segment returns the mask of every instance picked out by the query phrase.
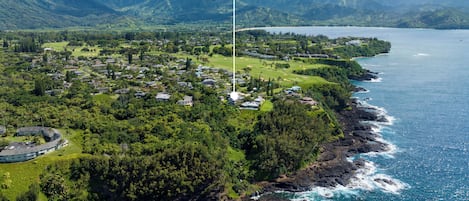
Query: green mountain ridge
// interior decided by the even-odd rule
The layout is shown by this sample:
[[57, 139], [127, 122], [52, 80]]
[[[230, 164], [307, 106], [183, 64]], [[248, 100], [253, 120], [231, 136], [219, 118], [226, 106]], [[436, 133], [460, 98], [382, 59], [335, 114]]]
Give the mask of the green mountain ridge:
[[[221, 24], [230, 23], [231, 17], [232, 2], [224, 0], [202, 0], [198, 1], [184, 0], [25, 0], [21, 1], [9, 0], [2, 0], [0, 4], [0, 30], [35, 29], [78, 27], [95, 27], [109, 24], [115, 27], [168, 25], [179, 24]], [[267, 2], [260, 0], [237, 0], [237, 17], [240, 27], [262, 26], [327, 25], [385, 26], [394, 27], [454, 28], [469, 28], [469, 12], [465, 8], [469, 7], [469, 2], [456, 0], [442, 2], [430, 0], [420, 0], [411, 2], [400, 0], [391, 2], [383, 0], [273, 0]]]
[[48, 28], [53, 28], [75, 26], [94, 26], [98, 23], [114, 20], [120, 15], [116, 11], [98, 3], [93, 0], [26, 0], [22, 1], [10, 0], [0, 1], [0, 29], [25, 29]]

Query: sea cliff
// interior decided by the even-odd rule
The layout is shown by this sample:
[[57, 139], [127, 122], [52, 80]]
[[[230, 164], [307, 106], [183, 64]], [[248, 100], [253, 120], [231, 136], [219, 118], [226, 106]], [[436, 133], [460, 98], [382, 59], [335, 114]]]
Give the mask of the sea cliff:
[[[324, 144], [321, 149], [318, 159], [304, 168], [291, 174], [282, 175], [276, 179], [259, 183], [263, 190], [258, 193], [256, 199], [263, 200], [284, 200], [284, 198], [276, 197], [272, 192], [302, 192], [311, 190], [314, 187], [320, 187], [331, 188], [339, 186], [346, 186], [350, 184], [351, 180], [355, 175], [357, 171], [365, 166], [365, 159], [351, 159], [358, 154], [369, 153], [373, 152], [377, 153], [389, 151], [390, 147], [385, 143], [380, 140], [380, 136], [373, 130], [375, 126], [368, 122], [378, 122], [385, 123], [389, 121], [383, 116], [377, 108], [364, 105], [359, 99], [351, 98], [349, 102], [349, 107], [336, 113], [337, 118], [342, 126], [344, 137], [338, 140]], [[359, 77], [354, 78], [359, 81], [370, 81], [378, 78], [376, 73], [367, 70], [367, 73]], [[355, 88], [355, 92], [364, 91], [367, 89], [361, 88]], [[246, 200], [253, 199], [248, 197]]]

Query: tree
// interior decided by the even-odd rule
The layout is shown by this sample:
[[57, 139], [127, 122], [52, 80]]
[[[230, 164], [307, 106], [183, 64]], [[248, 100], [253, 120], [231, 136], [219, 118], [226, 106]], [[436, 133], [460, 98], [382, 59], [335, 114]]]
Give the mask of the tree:
[[69, 187], [65, 181], [64, 177], [60, 175], [62, 174], [56, 173], [46, 173], [45, 175], [41, 175], [40, 181], [41, 180], [40, 188], [43, 193], [50, 199], [55, 200], [67, 200], [69, 196], [69, 191], [70, 191]]
[[133, 58], [133, 54], [130, 50], [129, 52], [127, 52], [128, 63], [131, 64], [132, 64]]
[[75, 73], [71, 71], [67, 71], [66, 74], [65, 81], [67, 82], [71, 82], [73, 78], [77, 77], [76, 76], [76, 74]]
[[3, 194], [0, 190], [0, 201], [9, 201], [9, 199], [4, 195]]
[[40, 78], [36, 78], [34, 83], [34, 87], [33, 94], [35, 94], [37, 96], [43, 96], [45, 95], [46, 85], [45, 81], [44, 80]]
[[34, 201], [38, 200], [39, 197], [40, 187], [38, 183], [34, 183], [30, 185], [28, 191], [20, 195], [16, 198], [16, 201]]
[[4, 48], [8, 48], [9, 46], [9, 45], [8, 41], [4, 39], [3, 42], [3, 46]]
[[139, 57], [141, 62], [143, 62], [145, 55], [145, 49], [143, 48], [141, 48]]
[[188, 58], [186, 58], [186, 61], [185, 66], [186, 70], [190, 70], [191, 68], [192, 63], [192, 59]]
[[301, 165], [312, 159], [314, 155], [318, 150], [318, 145], [327, 139], [327, 136], [334, 133], [321, 118], [308, 113], [308, 107], [297, 103], [293, 100], [279, 100], [274, 102], [275, 106], [274, 110], [268, 113], [262, 114], [258, 117], [258, 121], [254, 129], [254, 135], [248, 135], [253, 142], [243, 142], [250, 159], [253, 161], [254, 168], [257, 170], [257, 177], [260, 179], [267, 179], [276, 177], [282, 174], [294, 171], [301, 167]]

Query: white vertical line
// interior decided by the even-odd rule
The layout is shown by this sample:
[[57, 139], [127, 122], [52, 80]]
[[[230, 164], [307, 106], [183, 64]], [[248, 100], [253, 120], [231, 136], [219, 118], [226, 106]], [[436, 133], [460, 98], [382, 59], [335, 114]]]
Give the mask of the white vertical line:
[[233, 63], [233, 92], [236, 92], [236, 87], [235, 89], [236, 81], [236, 59], [235, 61], [236, 53], [236, 5], [235, 1], [237, 0], [233, 0], [233, 27], [232, 31], [233, 37], [232, 35], [233, 41], [233, 57], [232, 55]]

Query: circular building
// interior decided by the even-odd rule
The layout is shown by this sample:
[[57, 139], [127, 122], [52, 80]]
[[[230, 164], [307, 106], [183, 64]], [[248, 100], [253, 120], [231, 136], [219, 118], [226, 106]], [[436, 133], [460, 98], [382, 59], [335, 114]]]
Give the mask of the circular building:
[[0, 163], [4, 163], [19, 162], [30, 160], [47, 153], [52, 152], [59, 149], [68, 144], [67, 140], [62, 139], [62, 137], [59, 131], [55, 129], [47, 127], [24, 127], [18, 129], [15, 136], [39, 136], [43, 137], [46, 143], [38, 145], [34, 143], [30, 142], [15, 142], [11, 143], [0, 152]]

